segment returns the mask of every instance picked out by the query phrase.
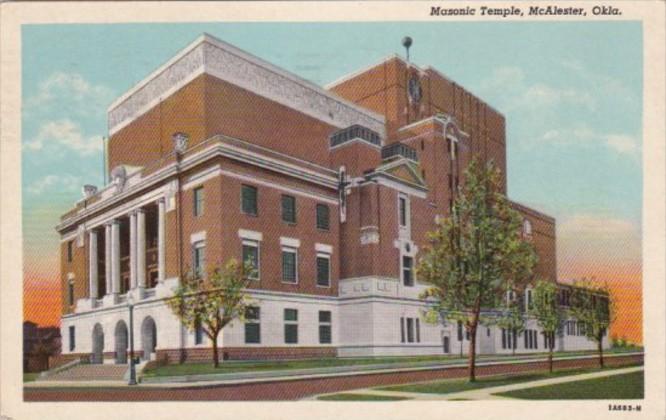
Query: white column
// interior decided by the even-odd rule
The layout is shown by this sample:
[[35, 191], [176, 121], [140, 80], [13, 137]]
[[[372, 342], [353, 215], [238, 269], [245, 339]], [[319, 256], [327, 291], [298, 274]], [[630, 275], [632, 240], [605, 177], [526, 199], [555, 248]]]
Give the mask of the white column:
[[143, 209], [139, 209], [137, 212], [137, 239], [136, 266], [138, 287], [141, 289], [146, 289], [146, 236], [145, 213]]
[[112, 230], [111, 239], [111, 267], [112, 289], [114, 295], [120, 294], [120, 226], [118, 221], [114, 220], [111, 225], [111, 232]]
[[136, 270], [137, 262], [137, 251], [136, 247], [137, 243], [137, 235], [136, 212], [132, 212], [130, 215], [130, 259], [129, 263], [130, 271], [130, 289], [135, 289], [137, 286], [137, 274]]
[[112, 231], [111, 224], [107, 223], [105, 226], [105, 284], [106, 294], [108, 295], [112, 294], [112, 238]]
[[98, 252], [97, 245], [97, 234], [93, 229], [89, 233], [89, 283], [90, 299], [98, 299], [98, 260], [97, 256]]
[[158, 281], [163, 282], [165, 278], [165, 265], [166, 261], [165, 244], [165, 214], [166, 208], [165, 199], [161, 198], [158, 202]]

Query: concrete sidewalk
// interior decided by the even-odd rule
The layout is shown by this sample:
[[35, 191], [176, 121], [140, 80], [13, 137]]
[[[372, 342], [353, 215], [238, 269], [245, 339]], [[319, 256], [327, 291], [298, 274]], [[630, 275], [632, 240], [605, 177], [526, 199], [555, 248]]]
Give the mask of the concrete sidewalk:
[[580, 381], [635, 372], [644, 370], [642, 365], [637, 367], [621, 368], [608, 371], [597, 372], [582, 374], [575, 374], [561, 377], [537, 380], [512, 384], [458, 392], [445, 394], [427, 393], [407, 392], [382, 390], [372, 388], [360, 389], [314, 396], [307, 399], [317, 399], [322, 396], [327, 395], [354, 394], [393, 397], [398, 397], [413, 400], [478, 400], [501, 399], [510, 399], [512, 398], [493, 395], [500, 393], [529, 388]]

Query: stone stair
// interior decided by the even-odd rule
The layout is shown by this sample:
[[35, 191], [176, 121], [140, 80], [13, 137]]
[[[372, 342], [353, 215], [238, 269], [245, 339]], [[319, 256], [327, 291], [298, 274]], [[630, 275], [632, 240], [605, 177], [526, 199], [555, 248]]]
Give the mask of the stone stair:
[[39, 379], [41, 381], [123, 381], [126, 373], [128, 369], [128, 365], [102, 364], [78, 364], [68, 369], [60, 371]]

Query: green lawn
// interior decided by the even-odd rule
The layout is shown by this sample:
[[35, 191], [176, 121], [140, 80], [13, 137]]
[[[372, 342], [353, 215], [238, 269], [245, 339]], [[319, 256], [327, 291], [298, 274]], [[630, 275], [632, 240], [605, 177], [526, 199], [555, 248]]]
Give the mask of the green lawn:
[[512, 384], [531, 381], [558, 377], [599, 371], [598, 367], [593, 369], [578, 369], [556, 370], [552, 374], [545, 372], [540, 372], [511, 375], [502, 375], [477, 378], [476, 382], [468, 382], [467, 379], [452, 379], [433, 382], [428, 382], [376, 388], [382, 390], [408, 392], [440, 394], [446, 394]]
[[593, 399], [640, 399], [644, 398], [644, 371], [624, 374], [601, 378], [577, 381], [563, 384], [550, 385], [496, 394], [496, 395], [519, 399], [542, 400]]
[[41, 374], [38, 372], [36, 373], [24, 373], [23, 376], [23, 382], [31, 382], [36, 380], [36, 378]]
[[408, 399], [404, 397], [399, 397], [376, 395], [365, 394], [345, 393], [340, 394], [333, 394], [329, 395], [321, 396], [317, 398], [318, 400], [333, 401], [396, 401]]
[[[300, 369], [347, 366], [359, 366], [375, 364], [434, 362], [459, 362], [468, 359], [453, 355], [436, 355], [432, 356], [394, 357], [360, 358], [329, 358], [305, 360], [279, 361], [222, 361], [219, 368], [214, 368], [211, 362], [203, 363], [196, 363], [174, 364], [145, 369], [142, 374], [145, 377], [158, 377], [192, 375], [218, 374], [244, 372], [277, 370]], [[479, 361], [493, 359], [510, 360], [514, 358], [522, 358], [546, 355], [540, 354], [533, 354], [510, 356], [478, 356]], [[558, 353], [555, 357], [572, 356], [594, 354], [593, 352], [572, 352], [568, 353]], [[606, 353], [615, 353], [613, 350]]]

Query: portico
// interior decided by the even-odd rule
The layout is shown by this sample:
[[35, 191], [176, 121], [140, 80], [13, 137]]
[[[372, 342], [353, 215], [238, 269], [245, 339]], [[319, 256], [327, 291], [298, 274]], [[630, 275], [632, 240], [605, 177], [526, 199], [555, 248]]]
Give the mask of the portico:
[[[132, 209], [122, 215], [117, 216], [89, 229], [87, 242], [89, 291], [88, 302], [80, 302], [91, 309], [124, 303], [129, 292], [137, 301], [154, 296], [154, 288], [165, 279], [165, 238], [165, 213], [166, 209], [164, 197], [156, 201]], [[77, 310], [86, 309], [77, 304]]]

